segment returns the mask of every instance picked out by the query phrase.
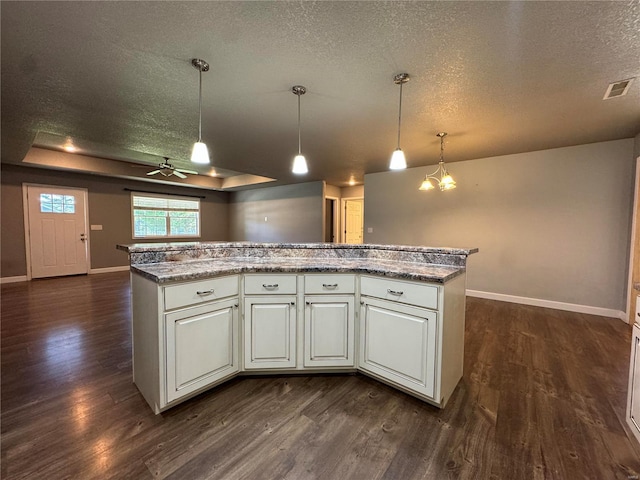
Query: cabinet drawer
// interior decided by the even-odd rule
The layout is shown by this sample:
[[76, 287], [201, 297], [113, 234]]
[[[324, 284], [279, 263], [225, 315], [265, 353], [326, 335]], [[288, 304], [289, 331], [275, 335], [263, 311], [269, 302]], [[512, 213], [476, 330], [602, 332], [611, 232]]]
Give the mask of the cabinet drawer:
[[257, 275], [245, 275], [244, 282], [244, 293], [248, 295], [255, 294], [296, 294], [297, 290], [297, 279], [296, 275], [278, 275], [274, 274], [266, 275], [259, 274]]
[[438, 287], [434, 285], [405, 282], [364, 276], [361, 279], [361, 294], [363, 295], [385, 299], [426, 308], [434, 309], [438, 309]]
[[232, 276], [203, 280], [164, 287], [164, 296], [165, 310], [167, 310], [194, 305], [235, 295], [238, 295], [238, 276]]
[[351, 294], [355, 292], [355, 279], [354, 275], [308, 274], [310, 275], [305, 275], [305, 285], [304, 290], [306, 294]]

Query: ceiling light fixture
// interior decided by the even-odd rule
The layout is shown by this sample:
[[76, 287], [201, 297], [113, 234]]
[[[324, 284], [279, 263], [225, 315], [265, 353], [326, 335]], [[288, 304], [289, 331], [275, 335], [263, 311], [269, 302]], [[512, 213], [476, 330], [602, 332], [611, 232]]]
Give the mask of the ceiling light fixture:
[[292, 93], [298, 96], [298, 155], [296, 155], [293, 162], [292, 171], [295, 174], [304, 174], [308, 173], [308, 169], [305, 157], [301, 153], [301, 135], [300, 112], [300, 96], [306, 93], [306, 87], [298, 85], [292, 87]]
[[431, 174], [425, 176], [425, 178], [419, 188], [419, 190], [425, 191], [434, 189], [435, 187], [431, 181], [434, 180], [438, 185], [441, 191], [450, 190], [456, 188], [456, 183], [448, 172], [444, 164], [444, 137], [448, 134], [444, 132], [440, 132], [436, 136], [440, 138], [440, 160], [437, 169]]
[[389, 170], [399, 170], [406, 169], [407, 167], [405, 156], [400, 147], [401, 118], [402, 106], [402, 87], [404, 83], [408, 82], [410, 77], [408, 73], [401, 73], [394, 76], [394, 83], [400, 86], [399, 108], [398, 121], [397, 149], [393, 153], [390, 161]]
[[210, 162], [208, 151], [206, 144], [202, 142], [202, 73], [209, 71], [209, 65], [205, 60], [194, 58], [191, 63], [199, 72], [199, 132], [198, 141], [194, 144], [191, 156], [191, 162], [198, 164], [209, 164]]

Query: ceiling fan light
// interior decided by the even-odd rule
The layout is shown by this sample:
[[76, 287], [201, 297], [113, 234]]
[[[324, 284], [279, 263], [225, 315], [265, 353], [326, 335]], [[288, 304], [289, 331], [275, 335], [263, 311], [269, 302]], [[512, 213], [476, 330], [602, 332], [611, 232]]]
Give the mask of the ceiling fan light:
[[427, 178], [425, 178], [419, 188], [419, 190], [424, 191], [431, 190], [435, 188], [431, 181]]
[[390, 161], [389, 170], [402, 170], [407, 168], [407, 165], [404, 153], [399, 147], [393, 153]]
[[206, 144], [202, 142], [196, 142], [194, 144], [191, 156], [191, 162], [198, 164], [209, 164], [210, 162], [208, 151]]
[[306, 160], [304, 156], [300, 154], [295, 156], [292, 169], [292, 173], [297, 174], [304, 174], [308, 173], [308, 169]]

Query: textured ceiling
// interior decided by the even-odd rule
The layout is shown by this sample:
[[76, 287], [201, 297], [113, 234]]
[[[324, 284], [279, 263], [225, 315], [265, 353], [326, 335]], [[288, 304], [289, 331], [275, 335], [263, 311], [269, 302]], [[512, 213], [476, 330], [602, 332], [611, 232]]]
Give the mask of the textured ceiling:
[[[410, 167], [437, 163], [439, 148], [438, 131], [448, 132], [445, 156], [447, 162], [631, 137], [640, 132], [640, 79], [634, 81], [625, 97], [602, 101], [608, 83], [640, 75], [640, 2], [618, 2], [241, 2], [1, 2], [2, 162], [21, 163], [38, 131], [75, 138], [114, 149], [171, 158], [172, 165], [190, 168], [190, 147], [197, 138], [198, 72], [189, 63], [196, 56], [211, 63], [211, 70], [203, 75], [203, 139], [209, 147], [214, 167], [278, 179], [278, 183], [323, 180], [342, 187], [353, 177], [360, 184], [365, 173], [384, 171], [395, 147], [399, 88], [392, 81], [394, 73], [409, 72], [411, 80], [404, 88], [401, 144]], [[302, 147], [311, 171], [303, 177], [290, 174], [291, 161], [297, 152], [297, 98], [289, 91], [296, 83], [308, 87], [302, 99]]]

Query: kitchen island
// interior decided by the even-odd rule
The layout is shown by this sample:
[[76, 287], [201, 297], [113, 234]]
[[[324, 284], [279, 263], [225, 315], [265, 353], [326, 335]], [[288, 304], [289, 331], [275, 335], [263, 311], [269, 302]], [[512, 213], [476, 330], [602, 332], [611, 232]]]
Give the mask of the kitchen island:
[[221, 242], [201, 243], [180, 243], [118, 245], [119, 249], [129, 252], [131, 271], [134, 382], [156, 414], [235, 376], [247, 373], [254, 374], [321, 372], [362, 372], [441, 408], [445, 406], [463, 372], [466, 259], [478, 249], [467, 249], [374, 245]]

